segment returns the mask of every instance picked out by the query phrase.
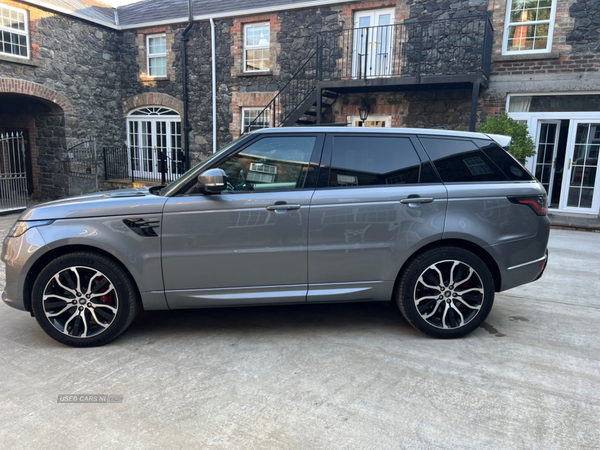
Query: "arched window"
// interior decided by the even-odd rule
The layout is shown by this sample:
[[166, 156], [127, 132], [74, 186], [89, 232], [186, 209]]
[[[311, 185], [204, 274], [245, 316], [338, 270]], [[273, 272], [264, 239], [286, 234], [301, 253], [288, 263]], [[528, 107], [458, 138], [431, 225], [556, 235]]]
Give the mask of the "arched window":
[[177, 178], [184, 170], [184, 158], [182, 150], [181, 119], [177, 112], [169, 108], [152, 106], [148, 106], [132, 110], [127, 117], [127, 132], [130, 164], [136, 178], [161, 180], [163, 170], [167, 181]]

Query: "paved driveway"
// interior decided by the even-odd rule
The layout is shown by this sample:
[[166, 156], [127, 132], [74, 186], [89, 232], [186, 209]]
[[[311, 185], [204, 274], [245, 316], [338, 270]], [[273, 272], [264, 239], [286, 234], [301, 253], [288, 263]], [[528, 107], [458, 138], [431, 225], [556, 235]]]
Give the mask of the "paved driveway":
[[[515, 448], [564, 449], [599, 448], [600, 432], [600, 233], [552, 230], [549, 268], [541, 281], [500, 294], [486, 324], [464, 339], [449, 341], [432, 340], [413, 330], [395, 309], [376, 304], [269, 307], [143, 313], [120, 339], [102, 348], [76, 349], [63, 346], [48, 338], [29, 315], [0, 304], [0, 448], [26, 448], [342, 448]], [[123, 396], [122, 403], [81, 404], [57, 403], [58, 394], [106, 394]], [[16, 216], [0, 218], [0, 233], [4, 235]]]

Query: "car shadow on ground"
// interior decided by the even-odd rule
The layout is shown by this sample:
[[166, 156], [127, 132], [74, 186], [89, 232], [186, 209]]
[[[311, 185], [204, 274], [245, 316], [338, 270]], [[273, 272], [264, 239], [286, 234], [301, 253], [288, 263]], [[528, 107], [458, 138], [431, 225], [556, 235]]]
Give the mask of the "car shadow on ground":
[[163, 338], [170, 334], [191, 335], [240, 334], [238, 333], [253, 334], [276, 333], [282, 336], [289, 334], [310, 336], [317, 332], [350, 332], [360, 330], [364, 332], [400, 332], [408, 335], [419, 334], [404, 318], [394, 304], [379, 302], [368, 302], [364, 303], [351, 303], [307, 305], [261, 306], [160, 311], [141, 311], [121, 339], [154, 338]]

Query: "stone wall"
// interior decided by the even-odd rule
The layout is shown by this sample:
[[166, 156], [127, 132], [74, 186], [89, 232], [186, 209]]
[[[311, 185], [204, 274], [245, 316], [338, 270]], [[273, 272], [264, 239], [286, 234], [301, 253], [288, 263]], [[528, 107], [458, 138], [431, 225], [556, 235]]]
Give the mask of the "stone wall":
[[407, 0], [410, 12], [410, 21], [428, 19], [442, 20], [443, 19], [449, 19], [486, 14], [489, 6], [489, 0]]
[[[70, 139], [79, 139], [90, 135], [109, 146], [123, 141], [124, 129], [121, 117], [121, 36], [119, 32], [88, 23], [81, 20], [40, 10], [19, 2], [3, 1], [10, 6], [29, 10], [31, 60], [18, 60], [9, 56], [0, 55], [0, 114], [6, 114], [7, 94], [22, 94], [41, 101], [54, 101], [52, 112], [29, 114], [34, 118], [39, 171], [37, 182], [37, 193], [43, 198], [54, 198], [66, 195], [67, 191], [66, 167], [63, 155]], [[14, 83], [10, 80], [26, 80], [30, 85]]]
[[575, 19], [572, 31], [566, 33], [566, 41], [572, 48], [573, 52], [588, 53], [598, 53], [600, 50], [600, 36], [599, 32], [600, 26], [600, 2], [597, 0], [580, 0], [575, 3], [570, 4], [569, 13], [571, 18]]
[[429, 128], [434, 127], [442, 127], [447, 130], [455, 130], [468, 131], [470, 118], [471, 96], [471, 89], [452, 89], [450, 90], [432, 90], [397, 92], [361, 94], [344, 94], [334, 103], [333, 108], [337, 123], [347, 122], [347, 116], [359, 116], [358, 108], [365, 102], [370, 106], [370, 116], [381, 115], [391, 115], [391, 127]]

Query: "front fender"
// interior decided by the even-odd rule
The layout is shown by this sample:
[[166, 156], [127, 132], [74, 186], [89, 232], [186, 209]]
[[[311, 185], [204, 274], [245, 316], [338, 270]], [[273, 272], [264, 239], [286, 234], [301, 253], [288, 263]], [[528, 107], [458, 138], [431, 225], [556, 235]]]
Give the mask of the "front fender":
[[[36, 256], [38, 260], [46, 252], [61, 248], [76, 246], [85, 246], [102, 250], [115, 258], [129, 271], [138, 287], [144, 303], [147, 297], [153, 297], [153, 302], [160, 301], [161, 295], [155, 295], [164, 291], [161, 262], [161, 249], [160, 232], [155, 236], [141, 236], [130, 229], [123, 221], [132, 216], [113, 216], [108, 217], [62, 220], [58, 220], [50, 226], [39, 228], [39, 232], [48, 249]], [[154, 214], [149, 215], [136, 215], [136, 218], [160, 222], [161, 216]], [[163, 309], [158, 305], [153, 305], [150, 309]], [[165, 301], [164, 309], [168, 309]]]

